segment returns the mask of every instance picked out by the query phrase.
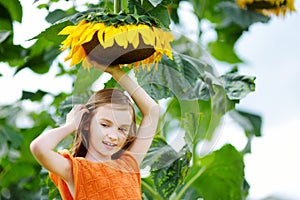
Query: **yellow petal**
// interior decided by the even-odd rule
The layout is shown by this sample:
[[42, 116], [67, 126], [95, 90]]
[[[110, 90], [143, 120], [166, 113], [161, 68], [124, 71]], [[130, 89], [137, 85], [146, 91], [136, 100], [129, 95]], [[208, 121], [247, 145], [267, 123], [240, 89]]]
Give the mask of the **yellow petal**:
[[82, 68], [89, 69], [93, 66], [92, 65], [87, 58], [86, 56], [83, 60], [82, 66], [84, 67]]
[[[90, 26], [90, 23], [80, 23], [74, 31], [72, 35], [73, 39], [72, 42], [72, 46], [76, 45], [80, 45], [79, 42], [82, 35], [84, 35], [85, 30]], [[81, 24], [83, 25], [80, 25]]]
[[121, 33], [116, 35], [115, 38], [116, 43], [120, 46], [126, 48], [128, 47], [127, 32], [123, 32]]
[[102, 45], [104, 49], [105, 48], [112, 47], [114, 43], [114, 38], [109, 38], [109, 39], [104, 41]]
[[101, 45], [103, 45], [104, 41], [104, 30], [102, 29], [103, 30], [98, 30], [97, 34], [98, 40]]
[[94, 35], [96, 31], [93, 24], [91, 24], [81, 36], [79, 41], [78, 41], [76, 45], [80, 45], [88, 42], [91, 41], [91, 40]]
[[74, 52], [73, 50], [72, 60], [70, 64], [70, 66], [76, 65], [77, 64], [81, 62], [86, 56], [85, 52], [82, 46], [77, 46], [73, 47]]
[[60, 43], [62, 44], [64, 48], [67, 48], [71, 46], [72, 42], [73, 39], [71, 35], [69, 35], [65, 40]]
[[132, 44], [135, 49], [136, 49], [139, 44], [139, 35], [137, 27], [134, 25], [128, 25], [126, 26], [128, 31], [127, 35], [127, 39], [130, 44]]
[[115, 37], [117, 35], [121, 33], [121, 29], [117, 28], [119, 27], [109, 26], [111, 27], [107, 27], [104, 31], [105, 32], [104, 37], [104, 41], [108, 40]]
[[155, 36], [154, 32], [149, 28], [151, 27], [145, 26], [142, 27], [138, 29], [138, 30], [142, 37], [145, 44], [154, 46], [155, 40]]
[[71, 50], [68, 55], [64, 58], [64, 61], [67, 61], [72, 58], [72, 56], [73, 52]]

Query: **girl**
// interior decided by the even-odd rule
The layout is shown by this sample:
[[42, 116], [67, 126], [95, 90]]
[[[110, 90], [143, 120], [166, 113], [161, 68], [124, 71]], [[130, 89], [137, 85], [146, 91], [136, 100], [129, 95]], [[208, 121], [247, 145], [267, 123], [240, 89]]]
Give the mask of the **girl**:
[[[122, 91], [115, 89], [106, 89], [96, 92], [89, 100], [86, 105], [77, 105], [68, 113], [65, 124], [59, 127], [45, 132], [39, 136], [31, 143], [30, 148], [34, 156], [39, 163], [50, 172], [50, 177], [58, 188], [63, 199], [68, 200], [74, 199], [83, 200], [115, 199], [119, 200], [124, 199], [141, 199], [141, 182], [139, 170], [139, 166], [150, 146], [157, 127], [159, 115], [159, 107], [151, 97], [135, 82], [124, 72], [117, 66], [110, 66], [106, 69], [102, 66], [93, 61], [90, 61], [96, 68], [110, 73], [115, 80], [129, 93], [141, 112], [143, 117], [138, 130], [136, 130], [135, 117], [135, 111], [129, 99]], [[74, 144], [71, 153], [67, 150], [56, 152], [54, 150], [58, 143], [74, 132], [76, 132]]]

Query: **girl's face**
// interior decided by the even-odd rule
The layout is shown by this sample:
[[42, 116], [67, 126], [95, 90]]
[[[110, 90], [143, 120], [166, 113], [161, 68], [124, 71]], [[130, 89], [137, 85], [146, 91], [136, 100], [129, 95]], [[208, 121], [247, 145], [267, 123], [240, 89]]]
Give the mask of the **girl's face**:
[[129, 133], [132, 122], [132, 114], [129, 109], [125, 107], [121, 107], [115, 104], [107, 104], [100, 107], [95, 110], [95, 114], [91, 119], [89, 139], [89, 146], [86, 158], [91, 158], [96, 161], [99, 159], [103, 161], [110, 159], [112, 155], [121, 149], [125, 143]]

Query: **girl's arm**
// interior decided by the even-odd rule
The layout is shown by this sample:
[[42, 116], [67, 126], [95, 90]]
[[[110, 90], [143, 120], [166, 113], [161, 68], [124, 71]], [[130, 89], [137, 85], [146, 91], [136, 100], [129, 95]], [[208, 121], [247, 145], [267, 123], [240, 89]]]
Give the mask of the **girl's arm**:
[[66, 123], [62, 126], [46, 131], [31, 142], [30, 147], [32, 153], [36, 159], [43, 167], [52, 172], [58, 175], [64, 179], [64, 180], [70, 184], [73, 184], [72, 165], [70, 161], [57, 153], [54, 150], [58, 143], [62, 141], [66, 137], [75, 131], [79, 125], [79, 121], [84, 113], [89, 111], [82, 106], [76, 105], [67, 116]]
[[159, 105], [148, 95], [142, 87], [141, 87], [134, 81], [121, 69], [117, 66], [110, 66], [104, 69], [104, 68], [95, 62], [91, 61], [91, 62], [96, 68], [106, 72], [110, 73], [115, 80], [129, 93], [141, 112], [143, 116], [138, 132], [137, 138], [131, 146], [130, 150], [135, 156], [138, 162], [141, 163], [147, 152], [151, 144], [157, 128], [160, 111]]

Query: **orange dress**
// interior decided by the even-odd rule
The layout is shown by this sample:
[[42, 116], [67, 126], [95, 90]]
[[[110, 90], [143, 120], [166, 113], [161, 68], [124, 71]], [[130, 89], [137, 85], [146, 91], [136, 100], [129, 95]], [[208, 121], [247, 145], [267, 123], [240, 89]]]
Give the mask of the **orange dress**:
[[72, 162], [73, 167], [74, 189], [74, 196], [73, 198], [65, 181], [55, 174], [50, 172], [50, 177], [59, 190], [63, 200], [134, 200], [141, 200], [142, 193], [141, 192], [141, 179], [138, 164], [135, 158], [128, 152], [124, 152], [119, 159], [105, 162], [92, 162], [80, 157], [74, 157], [66, 150], [59, 152], [59, 153]]

